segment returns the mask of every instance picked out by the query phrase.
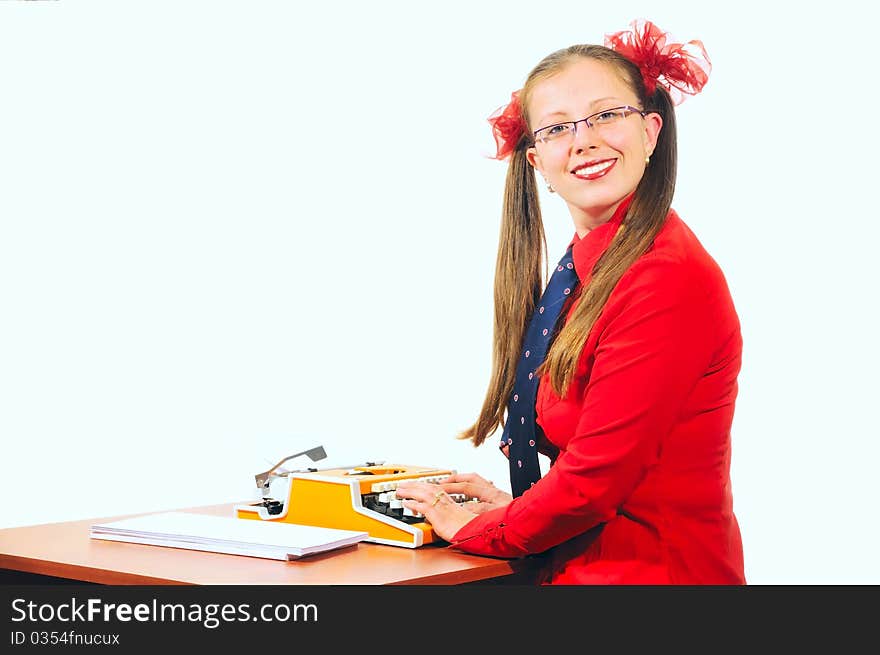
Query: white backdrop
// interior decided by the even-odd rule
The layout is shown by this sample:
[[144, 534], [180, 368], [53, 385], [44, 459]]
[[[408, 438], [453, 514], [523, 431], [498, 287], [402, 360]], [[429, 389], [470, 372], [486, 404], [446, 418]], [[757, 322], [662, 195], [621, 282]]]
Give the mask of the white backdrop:
[[[734, 503], [743, 534], [750, 583], [880, 583], [876, 468], [880, 455], [877, 422], [877, 209], [870, 196], [877, 168], [877, 87], [868, 22], [855, 2], [826, 3], [820, 11], [800, 3], [612, 2], [333, 2], [307, 8], [288, 2], [62, 0], [0, 3], [0, 498], [0, 527], [185, 507], [254, 498], [253, 475], [287, 454], [323, 443], [329, 467], [372, 460], [473, 469], [506, 486], [506, 463], [492, 443], [477, 449], [453, 436], [476, 419], [490, 367], [492, 281], [505, 165], [487, 158], [493, 146], [486, 120], [545, 54], [573, 43], [594, 42], [644, 16], [683, 40], [702, 38], [715, 67], [704, 92], [679, 106], [680, 172], [674, 206], [724, 268], [742, 321], [745, 347], [733, 441]], [[543, 199], [551, 260], [556, 258], [574, 230], [560, 199], [547, 195]]]

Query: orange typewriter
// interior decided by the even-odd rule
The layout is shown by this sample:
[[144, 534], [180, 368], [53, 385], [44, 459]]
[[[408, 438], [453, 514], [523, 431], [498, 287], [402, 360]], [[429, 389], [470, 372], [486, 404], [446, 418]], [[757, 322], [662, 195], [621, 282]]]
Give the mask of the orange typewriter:
[[[235, 505], [237, 518], [291, 523], [369, 532], [368, 542], [414, 548], [442, 540], [435, 535], [423, 516], [403, 507], [402, 502], [395, 494], [398, 483], [412, 480], [435, 483], [452, 474], [455, 470], [411, 465], [391, 465], [380, 462], [367, 462], [361, 465], [323, 469], [311, 468], [293, 471], [283, 470], [280, 465], [303, 454], [316, 461], [327, 457], [324, 448], [320, 446], [285, 458], [269, 470], [255, 476], [257, 485], [263, 495], [262, 501], [251, 504]], [[285, 477], [288, 482], [285, 502], [270, 497], [270, 481]], [[457, 502], [467, 502], [463, 495], [449, 494]]]

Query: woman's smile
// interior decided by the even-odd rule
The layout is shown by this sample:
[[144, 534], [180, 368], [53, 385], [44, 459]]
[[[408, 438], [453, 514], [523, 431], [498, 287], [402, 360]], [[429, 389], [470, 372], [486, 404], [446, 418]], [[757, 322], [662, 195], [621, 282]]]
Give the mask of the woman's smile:
[[594, 180], [603, 177], [612, 170], [617, 161], [616, 158], [587, 162], [575, 168], [571, 172], [576, 178], [584, 180]]

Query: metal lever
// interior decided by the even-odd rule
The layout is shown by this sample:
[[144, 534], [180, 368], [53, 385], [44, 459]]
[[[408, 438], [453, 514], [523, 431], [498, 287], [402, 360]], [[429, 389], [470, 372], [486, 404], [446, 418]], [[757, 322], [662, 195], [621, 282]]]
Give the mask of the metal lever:
[[286, 457], [264, 472], [260, 473], [255, 476], [256, 486], [265, 494], [269, 489], [270, 479], [275, 471], [283, 464], [288, 461], [297, 457], [304, 455], [308, 456], [313, 461], [317, 461], [326, 458], [326, 453], [323, 446], [319, 446], [300, 452], [290, 456]]

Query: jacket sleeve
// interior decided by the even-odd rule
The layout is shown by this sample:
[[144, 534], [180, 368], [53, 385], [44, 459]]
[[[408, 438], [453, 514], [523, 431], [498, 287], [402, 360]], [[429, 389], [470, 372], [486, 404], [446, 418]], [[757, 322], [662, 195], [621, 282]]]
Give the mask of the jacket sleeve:
[[687, 397], [709, 368], [718, 339], [719, 289], [687, 265], [647, 253], [620, 280], [595, 327], [602, 330], [596, 343], [594, 362], [580, 408], [576, 431], [547, 474], [526, 492], [506, 506], [477, 516], [455, 534], [450, 546], [469, 552], [504, 557], [539, 553], [612, 518], [657, 458], [663, 437], [670, 432]]

